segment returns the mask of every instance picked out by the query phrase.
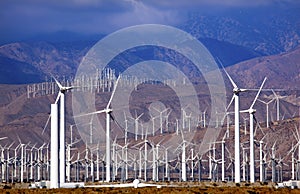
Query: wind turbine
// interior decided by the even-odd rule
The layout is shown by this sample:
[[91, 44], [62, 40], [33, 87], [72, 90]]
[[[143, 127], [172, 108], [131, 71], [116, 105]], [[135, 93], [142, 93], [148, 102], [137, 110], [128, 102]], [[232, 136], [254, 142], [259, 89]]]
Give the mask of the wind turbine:
[[[227, 72], [223, 66], [223, 69], [230, 81], [233, 87], [233, 95], [230, 105], [233, 100], [235, 101], [234, 111], [235, 113], [235, 136], [234, 140], [235, 142], [234, 146], [235, 152], [234, 150], [235, 162], [235, 166], [234, 170], [235, 176], [235, 183], [240, 183], [240, 140], [239, 121], [239, 93], [242, 92], [247, 91], [247, 89], [243, 89], [238, 87], [230, 76]], [[227, 108], [228, 110], [228, 107]]]
[[274, 95], [274, 99], [276, 100], [277, 110], [277, 121], [281, 120], [280, 119], [280, 99], [285, 98], [285, 96], [280, 96], [276, 94], [274, 90], [272, 90], [272, 91]]
[[250, 182], [253, 183], [255, 182], [255, 173], [254, 156], [254, 114], [256, 111], [253, 107], [260, 93], [265, 82], [267, 78], [265, 77], [259, 89], [253, 102], [248, 110], [242, 111], [240, 112], [247, 112], [249, 113], [250, 121], [249, 119], [250, 125]]
[[182, 164], [181, 171], [181, 175], [182, 181], [187, 181], [186, 164], [186, 148], [188, 145], [186, 144], [192, 144], [188, 142], [184, 139], [184, 137], [183, 132], [181, 128], [180, 132], [181, 132], [182, 143], [178, 145], [178, 148], [177, 146], [176, 150], [180, 148], [180, 146], [182, 151], [181, 154], [181, 166]]
[[116, 80], [115, 85], [108, 103], [105, 109], [98, 111], [81, 115], [76, 116], [74, 117], [79, 117], [91, 115], [103, 113], [107, 114], [106, 115], [106, 182], [110, 182], [111, 179], [110, 174], [110, 159], [111, 161], [110, 152], [110, 116], [112, 115], [110, 115], [113, 110], [110, 107], [113, 97], [117, 87], [118, 83], [120, 79], [120, 75]]
[[136, 114], [136, 118], [132, 118], [134, 119], [135, 127], [135, 140], [137, 141], [138, 130], [139, 120], [143, 115], [145, 113], [143, 113], [138, 116], [137, 117], [137, 112]]
[[154, 109], [159, 113], [160, 121], [160, 132], [162, 135], [163, 131], [163, 113], [169, 110], [168, 109], [168, 108], [163, 109], [165, 110], [160, 110], [154, 107], [152, 108]]
[[53, 78], [58, 86], [59, 88], [59, 92], [55, 102], [56, 105], [58, 102], [58, 100], [60, 100], [60, 104], [59, 125], [59, 174], [60, 172], [59, 178], [59, 182], [60, 184], [64, 184], [65, 182], [65, 94], [67, 91], [72, 89], [76, 87], [72, 86], [62, 86], [60, 82], [58, 82], [58, 80], [53, 77]]
[[264, 142], [263, 141], [266, 136], [266, 134], [259, 142], [259, 156], [260, 160], [259, 158], [260, 173], [260, 182], [264, 182], [264, 171], [263, 167], [264, 169], [263, 162], [263, 146]]
[[296, 143], [295, 147], [298, 146], [298, 154], [297, 167], [297, 171], [296, 176], [298, 181], [299, 177], [299, 172], [300, 164], [299, 166], [300, 160], [300, 135], [298, 130], [296, 126], [295, 125], [295, 129], [296, 135], [293, 131], [293, 134], [297, 142], [297, 145]]
[[271, 158], [272, 172], [272, 182], [276, 182], [276, 173], [275, 164], [276, 166], [275, 162], [276, 164], [275, 159], [275, 149], [276, 141], [275, 141], [271, 149]]
[[0, 157], [1, 172], [1, 181], [3, 182], [5, 178], [4, 176], [5, 172], [4, 163], [5, 165], [4, 150], [4, 146], [3, 148], [0, 144], [1, 150], [1, 157], [0, 155], [1, 159]]
[[[14, 142], [10, 144], [6, 149], [7, 150], [6, 155], [7, 155], [6, 160], [6, 181], [9, 181], [9, 172], [10, 174], [9, 165], [12, 158], [10, 156], [10, 150], [14, 143]], [[12, 173], [12, 181], [13, 179], [13, 171]]]
[[269, 127], [269, 104], [275, 100], [273, 99], [272, 99], [269, 101], [268, 102], [258, 99], [258, 101], [259, 101], [266, 105], [266, 123], [268, 129]]
[[21, 168], [20, 169], [20, 181], [22, 184], [23, 180], [24, 176], [23, 177], [24, 169], [24, 150], [25, 144], [22, 143], [21, 140], [17, 134], [17, 136], [18, 138], [21, 151], [20, 164]]
[[[1, 149], [1, 156], [0, 157], [1, 157], [0, 161], [1, 169], [1, 180], [2, 182], [5, 178], [4, 175], [5, 171], [4, 164], [5, 163], [4, 158], [5, 160], [4, 156], [4, 152], [5, 148], [0, 145]], [[7, 139], [7, 137], [3, 137], [1, 138], [0, 139], [0, 140]]]
[[[146, 131], [144, 141], [142, 141], [139, 143], [133, 146], [135, 147], [140, 146], [138, 145], [145, 144], [139, 148], [140, 163], [139, 164], [140, 166], [139, 177], [141, 177], [142, 159], [142, 154], [141, 150], [144, 146], [144, 180], [147, 181], [147, 168], [148, 156], [148, 152], [147, 145], [148, 145], [152, 148], [153, 148], [153, 144], [150, 144], [147, 138], [148, 132], [148, 131]], [[148, 128], [146, 129], [148, 130]]]

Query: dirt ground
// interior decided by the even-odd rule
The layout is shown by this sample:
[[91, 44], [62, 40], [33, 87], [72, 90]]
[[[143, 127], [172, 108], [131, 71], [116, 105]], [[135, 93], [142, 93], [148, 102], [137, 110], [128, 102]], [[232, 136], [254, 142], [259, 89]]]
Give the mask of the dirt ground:
[[[216, 183], [208, 182], [200, 183], [188, 182], [186, 183], [169, 183], [161, 188], [152, 187], [136, 188], [138, 189], [132, 188], [88, 188], [66, 189], [28, 189], [29, 184], [1, 184], [0, 189], [0, 193], [7, 193], [11, 194], [24, 193], [66, 193], [79, 194], [102, 193], [129, 193], [148, 194], [152, 193], [165, 194], [175, 194], [179, 193], [192, 194], [204, 193], [211, 194], [217, 193], [228, 194], [234, 193], [249, 194], [259, 193], [263, 194], [274, 193], [300, 193], [300, 189], [290, 189], [286, 188], [276, 189], [274, 184], [270, 184], [262, 185], [258, 183], [256, 184], [252, 184], [242, 183], [238, 185], [231, 183]], [[158, 184], [164, 184], [163, 182]]]

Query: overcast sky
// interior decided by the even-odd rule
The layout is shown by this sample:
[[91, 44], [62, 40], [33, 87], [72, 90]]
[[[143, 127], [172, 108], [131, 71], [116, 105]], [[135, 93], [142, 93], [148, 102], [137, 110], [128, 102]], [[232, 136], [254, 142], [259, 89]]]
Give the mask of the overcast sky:
[[38, 34], [55, 32], [60, 31], [68, 31], [89, 34], [106, 34], [121, 28], [137, 24], [154, 23], [164, 24], [176, 26], [185, 21], [188, 13], [192, 11], [206, 12], [215, 9], [233, 9], [257, 7], [265, 7], [273, 5], [295, 6], [299, 6], [298, 0], [0, 0], [0, 35], [2, 40], [12, 40], [20, 38], [33, 36]]

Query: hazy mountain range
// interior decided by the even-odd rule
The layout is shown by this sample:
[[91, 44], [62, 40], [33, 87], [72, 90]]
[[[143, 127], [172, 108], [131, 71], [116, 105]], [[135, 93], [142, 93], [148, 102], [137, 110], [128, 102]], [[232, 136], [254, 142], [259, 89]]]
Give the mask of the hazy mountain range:
[[[214, 57], [219, 59], [226, 66], [231, 66], [243, 61], [258, 57], [285, 53], [293, 51], [300, 44], [300, 28], [299, 21], [300, 15], [296, 9], [281, 9], [273, 13], [274, 9], [270, 8], [270, 12], [265, 8], [261, 9], [257, 8], [235, 11], [222, 11], [218, 13], [211, 14], [190, 13], [188, 19], [177, 27], [185, 31], [190, 33], [201, 41], [209, 50]], [[83, 35], [78, 33], [63, 31], [55, 33], [41, 34], [21, 42], [15, 42], [4, 44], [0, 47], [0, 83], [13, 84], [31, 83], [45, 81], [50, 75], [70, 77], [75, 75], [76, 69], [82, 58], [93, 45], [104, 36], [103, 34], [97, 35]], [[141, 51], [139, 57], [148, 57], [148, 53]]]

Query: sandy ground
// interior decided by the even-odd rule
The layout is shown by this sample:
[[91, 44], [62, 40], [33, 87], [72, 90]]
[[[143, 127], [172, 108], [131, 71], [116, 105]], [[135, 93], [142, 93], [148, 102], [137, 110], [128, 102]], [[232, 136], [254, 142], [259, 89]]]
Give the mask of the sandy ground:
[[[223, 183], [203, 182], [199, 183], [191, 182], [187, 182], [185, 183], [167, 183], [168, 186], [164, 186], [161, 188], [152, 187], [136, 188], [88, 188], [66, 189], [28, 189], [29, 184], [13, 184], [15, 185], [7, 184], [1, 184], [0, 193], [9, 193], [13, 194], [18, 193], [76, 193], [74, 194], [80, 193], [84, 194], [93, 193], [137, 193], [141, 194], [145, 193], [150, 194], [154, 193], [165, 194], [188, 193], [186, 194], [206, 193], [210, 194], [219, 193], [225, 194], [234, 193], [247, 193], [251, 194], [258, 193], [265, 193], [263, 194], [272, 193], [300, 193], [300, 189], [290, 189], [286, 188], [276, 189], [274, 184], [262, 185], [258, 183], [254, 184], [241, 183], [239, 186], [233, 183]], [[157, 183], [160, 184], [166, 184], [164, 183]]]

